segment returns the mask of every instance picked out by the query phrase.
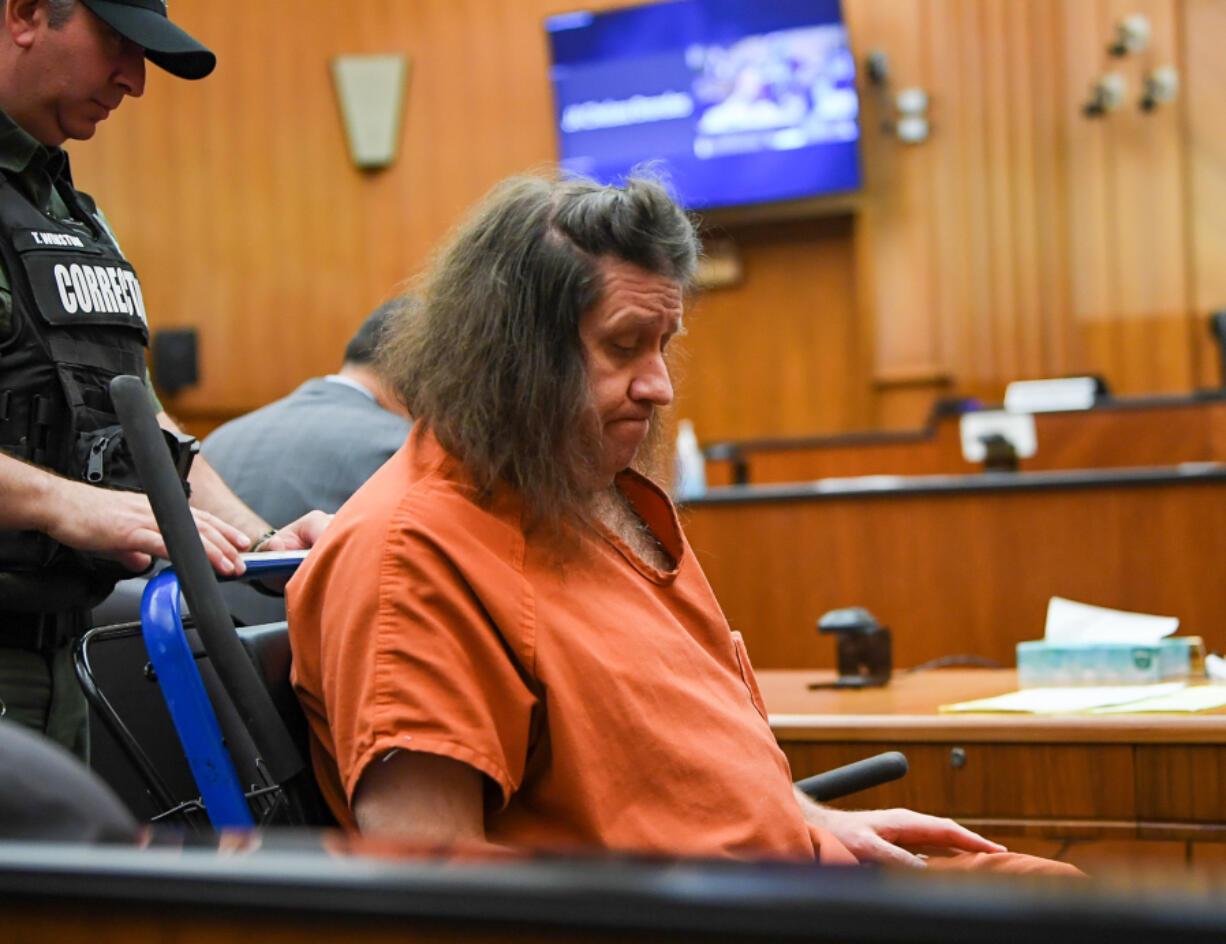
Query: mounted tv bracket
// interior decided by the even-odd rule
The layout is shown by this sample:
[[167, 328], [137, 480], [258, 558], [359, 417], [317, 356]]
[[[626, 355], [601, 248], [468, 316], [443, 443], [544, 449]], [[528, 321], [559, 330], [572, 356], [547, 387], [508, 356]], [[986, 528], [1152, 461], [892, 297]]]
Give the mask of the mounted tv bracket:
[[836, 647], [838, 678], [834, 683], [814, 683], [809, 685], [810, 689], [830, 687], [839, 688], [860, 688], [884, 686], [892, 675], [892, 636], [889, 628], [881, 626], [870, 612], [860, 606], [829, 611], [818, 620], [817, 629], [820, 634], [833, 634], [837, 636]]

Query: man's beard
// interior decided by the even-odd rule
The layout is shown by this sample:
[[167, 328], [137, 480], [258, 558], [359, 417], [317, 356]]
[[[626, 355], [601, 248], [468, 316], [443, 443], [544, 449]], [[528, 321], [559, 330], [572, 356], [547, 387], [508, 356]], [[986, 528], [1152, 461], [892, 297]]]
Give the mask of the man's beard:
[[648, 424], [648, 429], [631, 462], [630, 467], [649, 478], [663, 488], [668, 489], [671, 476], [670, 472], [672, 456], [664, 435], [664, 428], [667, 424], [662, 420], [660, 409], [653, 409]]

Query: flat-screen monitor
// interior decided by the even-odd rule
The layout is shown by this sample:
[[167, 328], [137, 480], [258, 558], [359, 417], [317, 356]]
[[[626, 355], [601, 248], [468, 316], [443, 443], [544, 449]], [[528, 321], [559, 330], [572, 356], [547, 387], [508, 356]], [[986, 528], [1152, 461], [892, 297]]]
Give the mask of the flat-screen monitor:
[[743, 206], [850, 192], [860, 188], [858, 98], [855, 86], [855, 65], [839, 0], [674, 0], [642, 6], [561, 14], [547, 19], [560, 162], [564, 171], [614, 184], [648, 163], [666, 180], [681, 203], [691, 209]]

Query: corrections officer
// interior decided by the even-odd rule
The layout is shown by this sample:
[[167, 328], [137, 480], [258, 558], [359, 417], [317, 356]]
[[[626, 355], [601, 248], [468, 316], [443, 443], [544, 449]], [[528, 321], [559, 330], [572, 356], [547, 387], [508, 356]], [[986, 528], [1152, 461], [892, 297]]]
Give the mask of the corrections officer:
[[[215, 55], [169, 20], [164, 0], [5, 0], [0, 37], [0, 356], [0, 698], [0, 714], [41, 731], [86, 757], [86, 706], [71, 671], [71, 641], [85, 630], [88, 610], [108, 594], [115, 582], [167, 553], [139, 484], [108, 393], [109, 380], [120, 373], [144, 377], [148, 329], [140, 282], [92, 199], [74, 188], [63, 144], [67, 139], [86, 140], [126, 97], [144, 93], [146, 58], [179, 77], [198, 80], [213, 70]], [[206, 462], [197, 459], [188, 478], [197, 524], [211, 562], [220, 573], [241, 572], [240, 550], [309, 547], [327, 523], [327, 516], [315, 511], [274, 535], [263, 520], [239, 501]], [[174, 448], [186, 441], [159, 406], [159, 420]], [[186, 472], [191, 456], [181, 453], [180, 468]]]

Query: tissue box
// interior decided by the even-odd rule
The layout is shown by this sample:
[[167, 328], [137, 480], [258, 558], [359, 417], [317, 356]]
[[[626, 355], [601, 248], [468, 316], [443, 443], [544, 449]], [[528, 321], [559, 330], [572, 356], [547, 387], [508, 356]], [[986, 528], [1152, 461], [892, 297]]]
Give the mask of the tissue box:
[[1125, 643], [1050, 643], [1043, 639], [1016, 644], [1019, 687], [1090, 685], [1146, 684], [1188, 677], [1192, 670], [1194, 650], [1198, 649], [1201, 642], [1198, 637], [1166, 637], [1154, 643], [1137, 644]]

